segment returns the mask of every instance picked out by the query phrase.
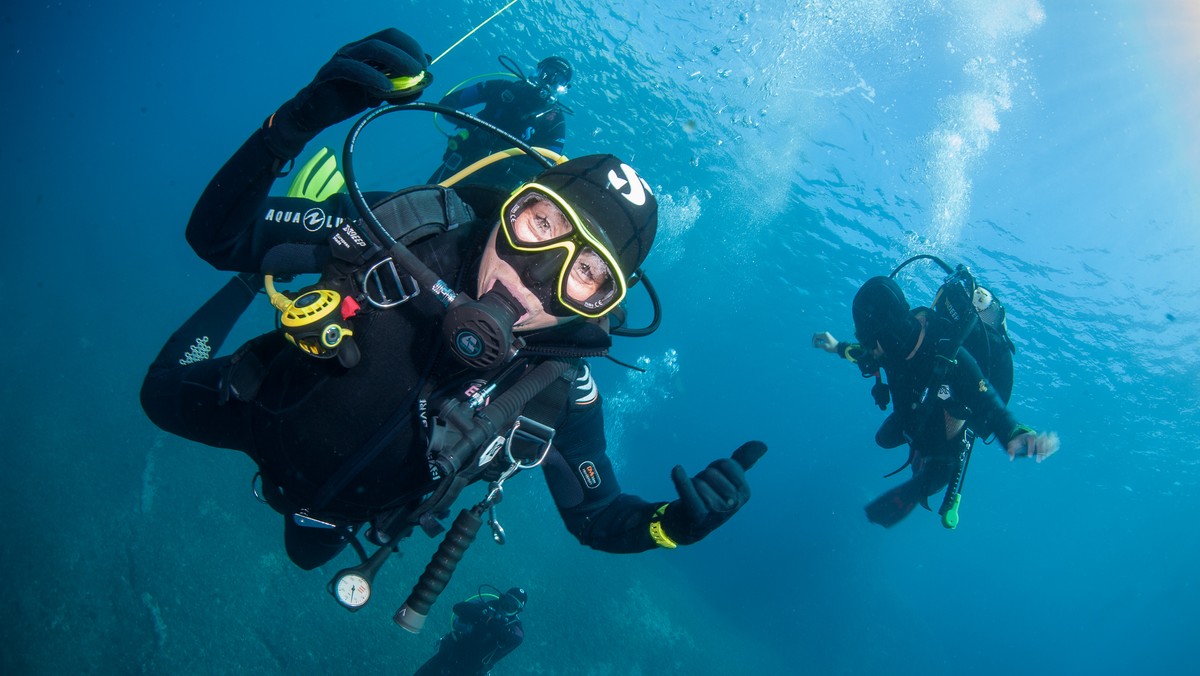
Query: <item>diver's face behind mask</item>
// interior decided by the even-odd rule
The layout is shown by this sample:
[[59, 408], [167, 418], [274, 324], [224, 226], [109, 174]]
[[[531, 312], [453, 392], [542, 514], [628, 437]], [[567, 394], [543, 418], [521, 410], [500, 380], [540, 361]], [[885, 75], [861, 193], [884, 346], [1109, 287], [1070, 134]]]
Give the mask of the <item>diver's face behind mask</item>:
[[490, 240], [481, 266], [479, 291], [481, 295], [502, 285], [521, 302], [528, 313], [518, 319], [515, 330], [529, 330], [552, 325], [576, 317], [599, 318], [620, 304], [627, 292], [625, 277], [603, 233], [592, 228], [563, 200], [543, 186], [532, 182], [513, 194], [501, 210], [501, 222]]
[[503, 288], [505, 296], [513, 298], [519, 306], [519, 313], [513, 324], [513, 331], [522, 332], [542, 329], [565, 323], [579, 316], [566, 312], [555, 314], [548, 311], [542, 297], [551, 298], [546, 293], [547, 285], [541, 285], [536, 291], [525, 283], [520, 272], [499, 256], [497, 249], [497, 240], [504, 237], [497, 226], [493, 231], [484, 252], [479, 271], [477, 290], [477, 296], [482, 298], [489, 292]]
[[492, 232], [484, 251], [479, 270], [475, 301], [469, 300], [451, 305], [443, 322], [443, 333], [458, 358], [473, 368], [490, 369], [508, 360], [515, 352], [518, 342], [513, 333], [547, 328], [570, 321], [578, 315], [555, 316], [546, 310], [545, 285], [527, 285], [518, 271], [497, 254], [497, 239], [503, 239], [498, 226]]
[[539, 62], [533, 84], [543, 98], [555, 99], [566, 94], [569, 89], [569, 83], [573, 75], [573, 69], [566, 59], [556, 56], [551, 56]]
[[[543, 329], [582, 317], [599, 320], [618, 307], [627, 294], [630, 274], [639, 269], [653, 245], [657, 226], [657, 203], [647, 183], [630, 167], [612, 155], [591, 155], [573, 159], [544, 171], [535, 181], [519, 188], [502, 206], [499, 225], [491, 232], [480, 264], [476, 294], [494, 328], [512, 319], [512, 331], [519, 332]], [[451, 338], [459, 334], [455, 317], [447, 316], [446, 329]]]
[[589, 225], [567, 202], [547, 188], [531, 182], [512, 195], [501, 210], [500, 234], [496, 239], [496, 249], [499, 257], [517, 271], [523, 283], [534, 292], [549, 313], [558, 316], [577, 315], [590, 318], [601, 317], [620, 303], [627, 292], [624, 275], [603, 232]]

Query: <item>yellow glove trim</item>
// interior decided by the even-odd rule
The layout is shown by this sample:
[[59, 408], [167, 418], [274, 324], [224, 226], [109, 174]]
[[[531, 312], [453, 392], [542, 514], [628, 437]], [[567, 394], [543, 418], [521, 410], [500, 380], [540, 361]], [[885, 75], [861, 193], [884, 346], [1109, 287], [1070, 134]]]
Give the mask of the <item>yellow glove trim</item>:
[[661, 519], [665, 512], [669, 503], [664, 503], [654, 514], [649, 525], [649, 531], [652, 538], [657, 545], [663, 548], [673, 549], [679, 545], [668, 536], [662, 526]]
[[858, 360], [853, 357], [850, 353], [853, 348], [858, 347], [857, 343], [839, 343], [836, 350], [841, 357], [854, 364], [858, 364]]

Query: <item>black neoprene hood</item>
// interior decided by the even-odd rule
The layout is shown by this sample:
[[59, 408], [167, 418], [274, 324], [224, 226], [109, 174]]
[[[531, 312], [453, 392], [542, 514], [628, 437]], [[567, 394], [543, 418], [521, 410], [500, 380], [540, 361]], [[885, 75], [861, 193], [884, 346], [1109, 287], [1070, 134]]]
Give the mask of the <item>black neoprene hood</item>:
[[657, 230], [657, 202], [646, 183], [633, 169], [613, 155], [590, 155], [573, 159], [549, 169], [540, 175], [535, 182], [552, 190], [569, 204], [588, 224], [612, 246], [611, 250], [627, 279], [641, 266], [651, 249]]
[[909, 305], [901, 288], [891, 277], [877, 276], [866, 281], [856, 294], [852, 304], [856, 340], [868, 350], [873, 349], [877, 340], [888, 356], [903, 357], [912, 351], [919, 333], [919, 327], [909, 312]]

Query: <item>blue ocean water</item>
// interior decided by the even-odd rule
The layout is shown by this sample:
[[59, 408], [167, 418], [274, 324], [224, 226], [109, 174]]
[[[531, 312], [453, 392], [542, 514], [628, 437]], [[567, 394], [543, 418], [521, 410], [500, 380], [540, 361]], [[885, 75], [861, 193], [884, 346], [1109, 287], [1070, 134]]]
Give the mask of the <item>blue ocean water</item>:
[[[529, 588], [525, 643], [494, 674], [677, 674], [1186, 673], [1200, 622], [1200, 543], [1192, 515], [1200, 506], [1197, 270], [1200, 154], [1200, 12], [1183, 0], [1152, 3], [979, 0], [641, 3], [522, 0], [443, 58], [434, 69], [436, 94], [471, 76], [499, 70], [495, 57], [506, 53], [527, 67], [554, 52], [576, 64], [567, 153], [616, 152], [649, 178], [663, 206], [658, 244], [647, 265], [667, 307], [663, 328], [649, 339], [620, 342], [616, 355], [648, 364], [647, 375], [596, 365], [608, 408], [609, 442], [626, 490], [654, 500], [674, 497], [668, 473], [679, 462], [693, 472], [752, 437], [772, 449], [750, 475], [755, 497], [736, 518], [696, 547], [624, 557], [583, 550], [561, 526], [540, 477], [518, 476], [501, 507], [511, 542], [473, 546], [446, 595], [463, 598], [484, 583]], [[419, 536], [380, 574], [377, 600], [353, 616], [336, 607], [322, 586], [350, 555], [308, 574], [287, 563], [277, 517], [250, 496], [250, 460], [162, 434], [142, 416], [136, 394], [146, 367], [168, 333], [226, 278], [195, 258], [181, 235], [193, 203], [216, 169], [267, 114], [296, 92], [339, 45], [389, 25], [410, 32], [436, 55], [502, 5], [494, 2], [299, 2], [283, 3], [16, 3], [0, 11], [4, 199], [11, 252], [0, 271], [0, 290], [15, 303], [0, 343], [0, 569], [3, 573], [0, 674], [412, 673], [449, 623], [449, 601], [436, 607], [424, 635], [412, 637], [389, 622], [435, 545]], [[880, 478], [903, 460], [871, 443], [881, 417], [854, 368], [808, 346], [814, 330], [850, 337], [849, 301], [860, 282], [919, 252], [970, 265], [1007, 304], [1017, 352], [1013, 409], [1023, 422], [1061, 434], [1063, 450], [1045, 463], [1011, 462], [993, 445], [978, 448], [965, 488], [961, 527], [950, 533], [923, 511], [888, 531], [866, 523], [861, 506], [896, 482]], [[427, 176], [445, 140], [417, 115], [380, 124], [364, 142], [361, 173], [368, 188], [401, 187]], [[930, 298], [940, 277], [922, 266], [901, 276], [913, 299]], [[265, 303], [238, 328], [244, 338], [271, 326]], [[339, 149], [345, 126], [319, 139]]]

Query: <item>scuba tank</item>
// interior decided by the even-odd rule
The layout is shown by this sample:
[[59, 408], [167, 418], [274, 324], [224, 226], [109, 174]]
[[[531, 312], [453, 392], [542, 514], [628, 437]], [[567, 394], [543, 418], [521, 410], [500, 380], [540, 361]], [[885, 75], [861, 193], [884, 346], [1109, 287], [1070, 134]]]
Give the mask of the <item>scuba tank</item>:
[[933, 261], [946, 272], [947, 276], [938, 290], [930, 306], [932, 320], [943, 323], [949, 330], [944, 332], [952, 337], [937, 351], [947, 360], [952, 360], [959, 347], [965, 348], [976, 360], [984, 374], [995, 387], [1005, 403], [1010, 399], [1012, 385], [1012, 356], [1016, 350], [1007, 329], [1007, 309], [992, 291], [980, 285], [969, 269], [961, 264], [953, 268], [936, 256], [921, 254], [907, 259], [898, 265], [889, 276], [893, 278], [904, 268], [915, 261], [925, 259]]

